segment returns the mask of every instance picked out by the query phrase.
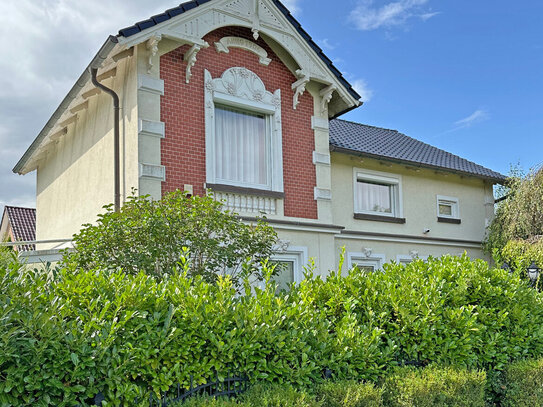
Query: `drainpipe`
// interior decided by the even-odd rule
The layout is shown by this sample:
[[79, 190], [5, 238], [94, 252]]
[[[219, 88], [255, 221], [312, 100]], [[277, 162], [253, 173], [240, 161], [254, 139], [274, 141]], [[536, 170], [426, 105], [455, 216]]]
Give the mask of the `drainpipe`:
[[115, 212], [120, 212], [120, 200], [121, 196], [120, 191], [120, 126], [119, 122], [120, 120], [120, 105], [119, 98], [116, 92], [102, 84], [97, 79], [97, 75], [98, 69], [90, 67], [90, 70], [92, 83], [98, 88], [109, 94], [113, 98], [114, 112], [114, 194], [115, 200], [114, 202]]

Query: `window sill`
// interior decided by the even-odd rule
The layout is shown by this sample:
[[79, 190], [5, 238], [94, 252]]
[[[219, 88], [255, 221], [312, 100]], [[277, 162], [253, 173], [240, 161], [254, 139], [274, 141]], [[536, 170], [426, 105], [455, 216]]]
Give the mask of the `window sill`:
[[236, 186], [221, 184], [206, 184], [206, 189], [209, 189], [213, 191], [227, 193], [232, 193], [241, 195], [245, 195], [263, 197], [273, 198], [278, 199], [284, 199], [285, 194], [282, 192], [278, 192], [253, 188], [240, 187]]
[[401, 224], [405, 224], [407, 219], [403, 218], [391, 217], [388, 216], [376, 215], [367, 214], [355, 213], [354, 215], [354, 219], [361, 220], [375, 221], [382, 222]]
[[442, 223], [457, 224], [461, 224], [461, 219], [453, 218], [438, 217], [437, 220], [438, 222]]

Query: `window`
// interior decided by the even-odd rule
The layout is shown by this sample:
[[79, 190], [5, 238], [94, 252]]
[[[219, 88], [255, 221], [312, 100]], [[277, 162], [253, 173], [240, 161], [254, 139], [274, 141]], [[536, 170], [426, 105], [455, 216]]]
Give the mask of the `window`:
[[395, 176], [385, 173], [380, 173], [372, 171], [362, 170], [355, 169], [355, 186], [354, 184], [355, 200], [354, 206], [356, 214], [365, 214], [392, 217], [398, 218], [402, 216], [401, 199], [401, 180], [400, 176]]
[[280, 89], [273, 92], [267, 91], [261, 79], [254, 73], [245, 68], [235, 67], [226, 70], [220, 78], [213, 79], [206, 69], [205, 74], [205, 118], [206, 140], [206, 181], [208, 185], [227, 186], [231, 189], [257, 191], [269, 191], [269, 193], [283, 193], [281, 104]]
[[413, 253], [414, 254], [404, 255], [397, 255], [396, 259], [397, 263], [406, 265], [416, 260], [417, 259], [421, 259], [426, 262], [428, 258], [428, 256], [420, 256], [419, 254]]
[[270, 142], [268, 128], [268, 116], [258, 113], [253, 113], [223, 106], [215, 106], [215, 168], [216, 182], [220, 183], [251, 186], [269, 189], [269, 174]]
[[273, 255], [271, 259], [277, 266], [278, 273], [273, 279], [278, 285], [278, 291], [288, 290], [290, 284], [294, 282], [299, 283], [303, 277], [303, 268], [307, 263], [307, 247], [297, 247], [289, 246], [287, 250], [281, 252]]
[[437, 210], [438, 218], [451, 219], [460, 219], [459, 210], [459, 202], [457, 198], [451, 197], [442, 196], [438, 195], [437, 198]]
[[348, 261], [348, 268], [351, 269], [357, 266], [360, 270], [370, 272], [381, 270], [383, 265], [385, 262], [385, 255], [381, 254], [373, 254], [367, 251], [364, 253], [348, 253], [347, 257]]

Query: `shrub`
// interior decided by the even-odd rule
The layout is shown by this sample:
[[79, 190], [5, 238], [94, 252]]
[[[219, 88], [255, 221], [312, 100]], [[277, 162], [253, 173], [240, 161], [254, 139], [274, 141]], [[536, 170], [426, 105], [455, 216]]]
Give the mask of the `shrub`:
[[216, 398], [207, 397], [205, 398], [196, 398], [190, 399], [185, 402], [172, 404], [171, 407], [232, 407], [236, 406], [241, 407], [252, 407], [248, 404], [224, 398]]
[[431, 367], [419, 370], [408, 368], [399, 369], [385, 381], [383, 398], [386, 406], [398, 407], [485, 407], [485, 394], [486, 376], [483, 372]]
[[240, 396], [239, 399], [245, 405], [253, 407], [319, 407], [321, 404], [316, 401], [315, 398], [305, 391], [301, 390], [297, 390], [288, 385], [257, 385], [252, 388], [246, 393]]
[[321, 401], [323, 407], [382, 407], [382, 390], [374, 385], [369, 383], [360, 383], [353, 381], [341, 381], [339, 382], [326, 382], [317, 387], [316, 391], [317, 395], [317, 400]]
[[[101, 390], [110, 405], [138, 405], [135, 400], [147, 400], [150, 393], [161, 394], [174, 385], [202, 384], [215, 375], [231, 371], [248, 374], [252, 383], [275, 383], [302, 389], [322, 383], [325, 369], [330, 369], [334, 380], [376, 381], [386, 376], [390, 368], [402, 361], [427, 361], [470, 368], [504, 370], [510, 362], [543, 354], [543, 296], [518, 278], [480, 261], [472, 262], [467, 258], [446, 257], [404, 266], [386, 265], [386, 272], [370, 274], [354, 270], [345, 278], [336, 273], [324, 280], [310, 276], [288, 293], [276, 294], [276, 285], [269, 283], [263, 289], [255, 288], [239, 293], [229, 278], [220, 278], [212, 285], [199, 276], [188, 278], [189, 265], [182, 257], [180, 269], [159, 279], [140, 271], [136, 274], [115, 270], [61, 270], [51, 273], [20, 269], [16, 266], [0, 269], [0, 405], [38, 404], [71, 406], [85, 403]], [[270, 277], [265, 264], [262, 273]]]
[[115, 213], [111, 205], [105, 207], [106, 212], [98, 217], [96, 225], [84, 225], [81, 231], [73, 237], [74, 249], [65, 252], [63, 262], [68, 268], [86, 270], [119, 268], [130, 274], [136, 274], [141, 271], [156, 276], [171, 272], [177, 265], [184, 252], [184, 248], [188, 248], [190, 255], [190, 275], [201, 275], [208, 281], [213, 282], [221, 275], [228, 275], [237, 283], [248, 273], [262, 279], [258, 266], [262, 260], [267, 259], [272, 253], [277, 236], [273, 229], [262, 221], [258, 221], [255, 226], [245, 224], [233, 213], [222, 210], [222, 204], [211, 197], [189, 196], [178, 191], [169, 194], [159, 201], [152, 200], [147, 196], [129, 198], [119, 213]]
[[[533, 239], [529, 241], [521, 240], [512, 240], [508, 242], [500, 252], [495, 251], [495, 259], [497, 264], [500, 265], [505, 262], [520, 276], [526, 278], [526, 270], [534, 260], [538, 267], [543, 268], [543, 239]], [[539, 286], [542, 286], [539, 281]]]
[[505, 389], [504, 394], [503, 407], [538, 407], [543, 406], [543, 359], [527, 360], [515, 363], [508, 367], [505, 373], [505, 378], [504, 385]]

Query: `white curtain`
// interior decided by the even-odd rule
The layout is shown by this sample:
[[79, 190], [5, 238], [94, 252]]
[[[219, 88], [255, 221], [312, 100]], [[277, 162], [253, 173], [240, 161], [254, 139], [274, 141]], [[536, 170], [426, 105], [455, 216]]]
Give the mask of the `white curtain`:
[[216, 119], [215, 134], [215, 151], [216, 178], [223, 181], [246, 184], [252, 184], [256, 186], [266, 186], [268, 182], [266, 119], [264, 115], [248, 113], [223, 107], [216, 107], [215, 112]]
[[392, 186], [361, 181], [357, 181], [357, 194], [358, 210], [366, 212], [371, 212], [392, 213], [392, 205], [391, 192]]

